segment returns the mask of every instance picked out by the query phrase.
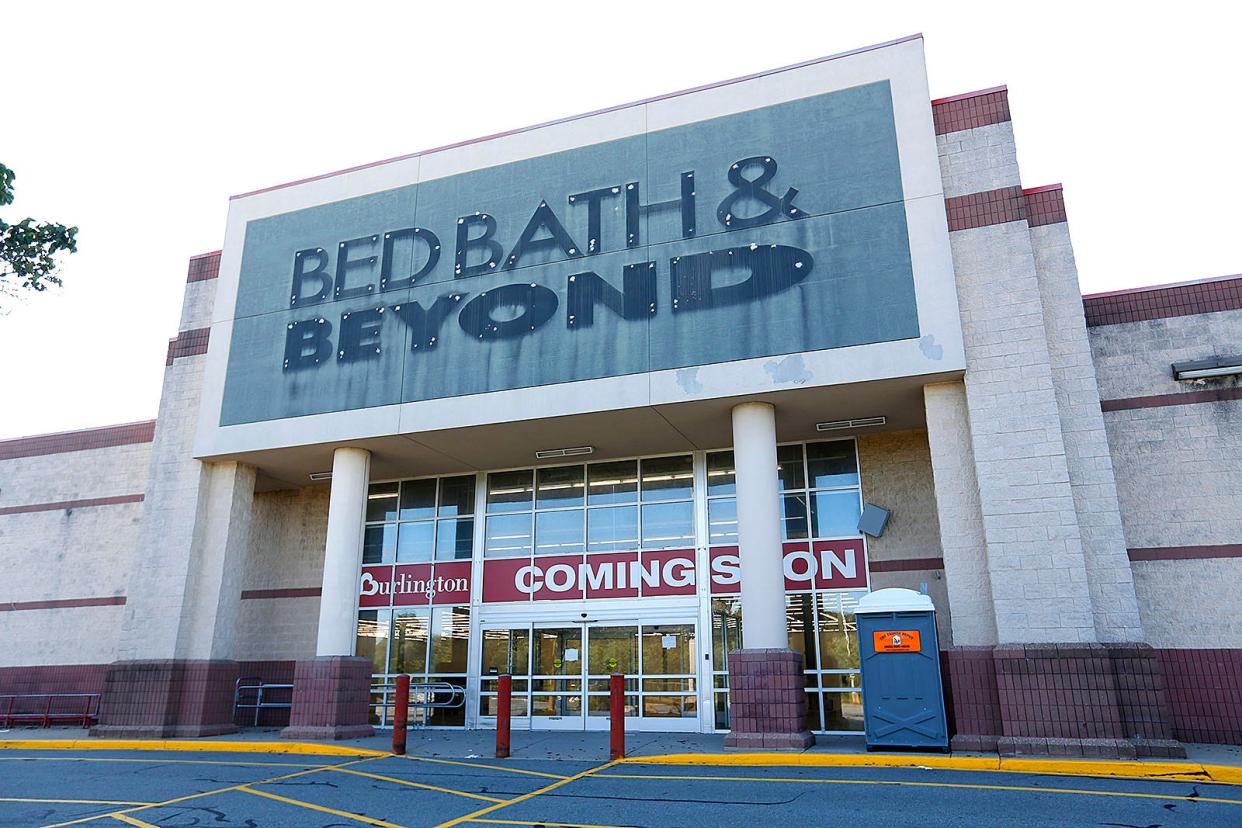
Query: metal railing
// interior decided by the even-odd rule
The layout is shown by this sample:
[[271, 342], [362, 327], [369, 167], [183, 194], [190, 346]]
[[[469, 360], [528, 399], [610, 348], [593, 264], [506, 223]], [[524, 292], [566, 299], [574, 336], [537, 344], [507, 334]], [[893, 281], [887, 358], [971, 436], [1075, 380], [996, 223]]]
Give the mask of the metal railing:
[[77, 722], [86, 729], [98, 718], [100, 693], [44, 693], [40, 694], [0, 694], [0, 726], [10, 727], [16, 722], [38, 722], [44, 729], [57, 722]]
[[264, 696], [272, 691], [288, 692], [293, 690], [294, 684], [282, 684], [264, 683], [261, 677], [255, 676], [239, 677], [236, 682], [233, 704], [233, 719], [237, 720], [238, 710], [254, 709], [253, 726], [258, 727], [262, 710], [269, 709], [292, 709], [291, 692], [287, 701], [272, 701]]
[[[439, 680], [439, 682], [411, 682], [409, 689], [410, 727], [424, 727], [429, 724], [435, 710], [452, 710], [464, 707], [466, 699], [466, 687]], [[394, 706], [396, 691], [395, 677], [385, 680], [373, 680], [371, 687], [371, 706], [380, 710], [378, 727], [385, 728], [394, 726], [388, 711]]]

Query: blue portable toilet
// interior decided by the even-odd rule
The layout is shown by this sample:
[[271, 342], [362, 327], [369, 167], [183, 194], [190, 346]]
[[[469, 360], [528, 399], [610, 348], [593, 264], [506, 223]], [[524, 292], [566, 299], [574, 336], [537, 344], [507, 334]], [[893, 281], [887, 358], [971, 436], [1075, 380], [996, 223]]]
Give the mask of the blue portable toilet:
[[867, 749], [891, 747], [948, 749], [948, 736], [936, 630], [934, 605], [929, 596], [908, 589], [890, 588], [872, 592], [860, 600], [855, 611], [859, 642], [865, 732]]

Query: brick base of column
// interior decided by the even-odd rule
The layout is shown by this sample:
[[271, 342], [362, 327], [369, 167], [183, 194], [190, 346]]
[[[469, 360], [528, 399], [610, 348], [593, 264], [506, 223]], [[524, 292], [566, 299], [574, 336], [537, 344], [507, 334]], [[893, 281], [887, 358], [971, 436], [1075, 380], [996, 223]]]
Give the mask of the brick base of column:
[[803, 673], [803, 654], [789, 649], [743, 649], [729, 653], [729, 696], [731, 732], [724, 737], [726, 749], [801, 750], [815, 744], [815, 738], [807, 726], [807, 705]]
[[108, 667], [104, 682], [98, 724], [90, 730], [92, 735], [114, 738], [166, 738], [211, 736], [236, 732], [232, 710], [234, 686], [240, 672], [237, 663], [229, 660], [201, 660], [170, 659], [115, 662]]
[[289, 726], [281, 731], [281, 737], [291, 739], [336, 740], [358, 738], [373, 735], [374, 731], [369, 722], [371, 681], [373, 665], [370, 659], [360, 657], [326, 656], [297, 662], [295, 666], [293, 695]]
[[956, 733], [951, 743], [954, 750], [996, 750], [1002, 755], [1041, 755], [1119, 758], [1154, 757], [1185, 757], [1185, 749], [1174, 739], [1157, 651], [1145, 644], [1028, 644], [981, 648], [953, 648], [948, 656]]

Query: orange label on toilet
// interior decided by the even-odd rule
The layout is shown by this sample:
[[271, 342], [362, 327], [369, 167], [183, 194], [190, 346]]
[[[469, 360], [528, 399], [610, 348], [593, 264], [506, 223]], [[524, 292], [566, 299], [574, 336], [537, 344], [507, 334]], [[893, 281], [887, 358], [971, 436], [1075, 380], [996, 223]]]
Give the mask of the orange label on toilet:
[[877, 631], [873, 633], [874, 650], [878, 653], [907, 653], [920, 651], [920, 633], [916, 630], [891, 630], [889, 631]]

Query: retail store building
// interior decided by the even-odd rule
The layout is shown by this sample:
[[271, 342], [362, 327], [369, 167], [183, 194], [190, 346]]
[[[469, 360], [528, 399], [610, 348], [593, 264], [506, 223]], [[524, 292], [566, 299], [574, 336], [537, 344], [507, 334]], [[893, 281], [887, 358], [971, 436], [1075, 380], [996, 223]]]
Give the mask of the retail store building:
[[[853, 606], [866, 591], [897, 585], [933, 597], [955, 748], [1104, 755], [1178, 755], [1178, 741], [1242, 742], [1242, 622], [1235, 611], [1242, 580], [1242, 277], [1081, 296], [1060, 186], [1021, 181], [1005, 88], [930, 101], [920, 37], [234, 197], [222, 251], [191, 259], [179, 334], [168, 345], [162, 401], [155, 421], [0, 442], [0, 692], [102, 691], [99, 734], [206, 735], [234, 729], [233, 690], [239, 675], [295, 684], [286, 736], [347, 738], [387, 721], [369, 686], [396, 672], [464, 686], [466, 706], [431, 717], [435, 727], [492, 727], [497, 674], [513, 673], [515, 728], [603, 729], [610, 672], [629, 676], [627, 710], [634, 730], [728, 731], [738, 747], [799, 746], [808, 734], [859, 731], [862, 707]], [[875, 537], [858, 531], [864, 503], [891, 514]]]

